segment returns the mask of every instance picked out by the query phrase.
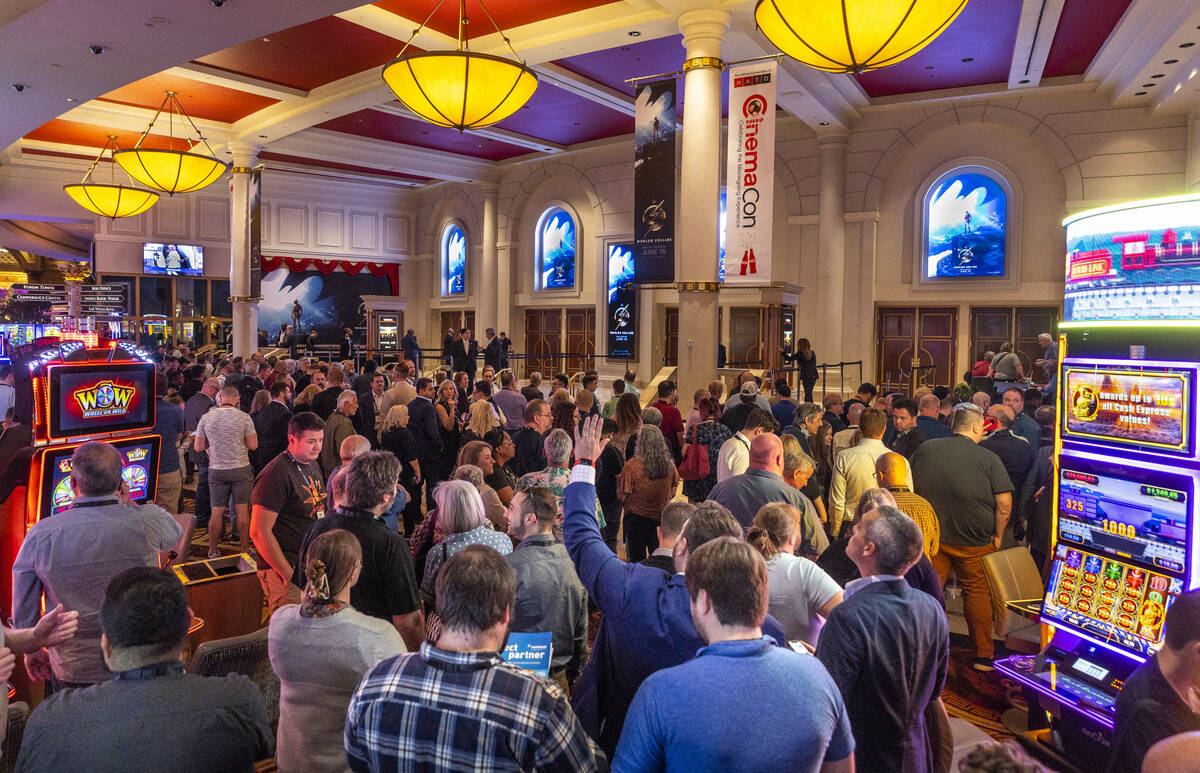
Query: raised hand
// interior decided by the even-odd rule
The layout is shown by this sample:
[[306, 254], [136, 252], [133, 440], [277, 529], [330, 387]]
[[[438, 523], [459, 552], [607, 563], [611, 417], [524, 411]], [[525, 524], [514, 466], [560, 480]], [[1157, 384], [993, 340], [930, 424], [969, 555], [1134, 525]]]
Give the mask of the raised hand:
[[592, 415], [583, 422], [582, 429], [578, 425], [575, 430], [575, 460], [591, 460], [594, 464], [608, 441], [601, 438], [601, 432], [603, 420], [599, 415]]

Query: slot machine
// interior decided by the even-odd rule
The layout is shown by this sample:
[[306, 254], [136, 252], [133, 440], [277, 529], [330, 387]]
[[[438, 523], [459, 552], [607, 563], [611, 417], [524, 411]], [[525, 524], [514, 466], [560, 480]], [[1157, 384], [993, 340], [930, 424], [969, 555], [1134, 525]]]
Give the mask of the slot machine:
[[74, 340], [19, 347], [14, 357], [17, 420], [23, 435], [0, 450], [0, 594], [5, 609], [11, 605], [12, 587], [11, 567], [26, 533], [36, 521], [68, 510], [75, 499], [69, 483], [71, 454], [87, 440], [100, 440], [115, 447], [122, 457], [122, 477], [131, 500], [140, 503], [153, 501], [156, 488], [160, 438], [145, 433], [155, 424], [155, 368], [148, 353], [129, 341], [112, 341], [101, 347]]
[[1111, 744], [1116, 699], [1128, 675], [1162, 646], [1164, 616], [1177, 595], [1200, 585], [1200, 530], [1196, 500], [1200, 493], [1200, 448], [1196, 445], [1197, 383], [1200, 364], [1200, 288], [1200, 195], [1135, 202], [1083, 212], [1065, 220], [1068, 250], [1063, 322], [1060, 326], [1060, 358], [1049, 575], [1039, 615], [1050, 640], [1036, 657], [1016, 656], [996, 662], [998, 672], [1022, 685], [1030, 701], [1030, 729], [1049, 721], [1049, 727], [1032, 734], [1080, 766], [1105, 766]]

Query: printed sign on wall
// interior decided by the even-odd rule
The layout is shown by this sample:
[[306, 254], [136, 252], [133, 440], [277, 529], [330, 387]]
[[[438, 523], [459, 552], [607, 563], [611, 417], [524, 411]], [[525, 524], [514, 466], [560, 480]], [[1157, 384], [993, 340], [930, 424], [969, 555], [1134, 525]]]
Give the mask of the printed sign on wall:
[[730, 70], [727, 170], [724, 281], [728, 284], [748, 284], [769, 281], [771, 274], [772, 212], [774, 173], [776, 61], [746, 65]]
[[676, 118], [676, 83], [673, 79], [643, 83], [638, 86], [635, 109], [635, 161], [634, 178], [635, 198], [634, 247], [638, 256], [636, 264], [636, 282], [641, 283], [673, 282], [675, 277], [674, 264]]

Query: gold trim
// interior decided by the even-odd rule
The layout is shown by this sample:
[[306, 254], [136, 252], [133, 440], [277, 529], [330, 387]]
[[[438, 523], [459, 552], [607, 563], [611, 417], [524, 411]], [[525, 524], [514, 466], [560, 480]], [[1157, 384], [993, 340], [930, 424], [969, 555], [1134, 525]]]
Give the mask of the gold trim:
[[706, 68], [715, 69], [723, 69], [724, 63], [721, 59], [714, 57], [695, 57], [684, 62], [682, 66], [682, 72], [686, 73], [693, 69], [702, 69]]
[[232, 167], [230, 171], [235, 174], [239, 173], [248, 174], [252, 172], [256, 168], [252, 167], [236, 166]]
[[721, 283], [714, 281], [691, 281], [687, 282], [676, 282], [675, 289], [680, 292], [702, 292], [715, 293], [719, 292]]
[[249, 303], [258, 302], [262, 300], [264, 296], [229, 296], [228, 301], [232, 303]]

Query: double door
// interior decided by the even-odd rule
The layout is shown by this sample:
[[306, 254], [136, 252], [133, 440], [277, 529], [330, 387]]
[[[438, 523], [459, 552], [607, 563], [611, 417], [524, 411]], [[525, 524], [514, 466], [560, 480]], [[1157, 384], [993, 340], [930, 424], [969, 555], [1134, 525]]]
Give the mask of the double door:
[[[958, 379], [955, 373], [957, 326], [957, 307], [880, 307], [877, 314], [876, 384], [881, 393], [896, 392], [912, 395], [918, 387], [953, 386]], [[843, 391], [853, 390], [858, 384], [842, 384]]]

